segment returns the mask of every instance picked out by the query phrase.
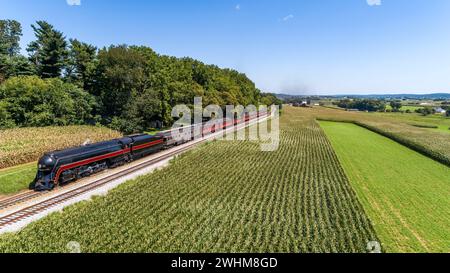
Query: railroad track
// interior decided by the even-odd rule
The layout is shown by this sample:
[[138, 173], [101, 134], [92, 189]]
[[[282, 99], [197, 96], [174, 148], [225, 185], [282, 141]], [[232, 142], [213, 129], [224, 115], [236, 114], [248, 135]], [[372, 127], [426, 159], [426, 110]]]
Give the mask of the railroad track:
[[179, 154], [183, 153], [199, 143], [194, 143], [172, 152], [170, 152], [159, 157], [139, 164], [130, 168], [126, 169], [107, 177], [100, 179], [96, 181], [72, 190], [66, 192], [33, 205], [26, 207], [15, 212], [0, 218], [0, 229], [11, 224], [13, 224], [37, 214], [59, 204], [107, 184], [112, 181], [160, 162]]
[[45, 193], [39, 192], [37, 192], [30, 190], [16, 195], [5, 198], [0, 200], [0, 211], [6, 208], [16, 205], [35, 198], [44, 194]]
[[[81, 195], [103, 186], [117, 179], [163, 161], [174, 156], [181, 154], [189, 150], [193, 147], [208, 140], [210, 138], [205, 138], [200, 141], [192, 143], [188, 143], [185, 147], [172, 151], [168, 150], [169, 152], [159, 157], [155, 158], [118, 172], [109, 176], [71, 190], [24, 208], [18, 210], [5, 216], [0, 217], [0, 230], [7, 226], [21, 221], [31, 217], [57, 205]], [[0, 210], [7, 207], [32, 199], [45, 193], [31, 192], [25, 192], [3, 200], [0, 200]], [[237, 129], [242, 129], [248, 126], [244, 126]]]

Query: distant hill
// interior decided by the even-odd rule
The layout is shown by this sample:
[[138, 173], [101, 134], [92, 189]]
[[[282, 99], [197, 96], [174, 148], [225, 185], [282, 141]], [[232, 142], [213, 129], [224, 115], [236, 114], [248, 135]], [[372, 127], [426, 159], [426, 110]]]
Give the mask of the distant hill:
[[296, 99], [300, 99], [305, 98], [312, 99], [317, 98], [315, 99], [326, 98], [331, 98], [335, 96], [331, 96], [321, 95], [323, 96], [315, 95], [298, 95], [280, 94], [274, 94], [277, 98], [283, 100]]
[[283, 100], [299, 98], [318, 98], [316, 97], [323, 98], [349, 98], [372, 99], [403, 99], [426, 100], [436, 100], [440, 99], [445, 100], [450, 100], [450, 93], [433, 93], [431, 94], [382, 94], [360, 95], [323, 95], [319, 96], [301, 95], [277, 94], [276, 95], [278, 98]]
[[433, 93], [431, 94], [384, 94], [376, 95], [378, 94], [368, 95], [343, 95], [333, 96], [336, 97], [343, 97], [358, 98], [379, 99], [409, 99], [426, 100], [445, 99], [443, 100], [450, 99], [450, 93]]
[[295, 95], [281, 94], [275, 94], [278, 99], [284, 100], [294, 98], [298, 98], [302, 96], [299, 96]]

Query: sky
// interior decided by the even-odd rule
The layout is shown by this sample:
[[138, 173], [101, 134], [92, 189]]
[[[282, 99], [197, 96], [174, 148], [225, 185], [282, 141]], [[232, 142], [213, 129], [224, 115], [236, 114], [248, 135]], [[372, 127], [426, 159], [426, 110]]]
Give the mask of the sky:
[[26, 45], [35, 38], [31, 26], [36, 20], [46, 20], [65, 34], [67, 38], [75, 38], [101, 47], [113, 44], [147, 45], [159, 53], [180, 57], [189, 56], [207, 63], [235, 69], [246, 74], [262, 91], [269, 92], [308, 95], [341, 94], [419, 93], [450, 92], [450, 0], [191, 0], [0, 0], [0, 19], [16, 19], [23, 25], [22, 50], [26, 55]]

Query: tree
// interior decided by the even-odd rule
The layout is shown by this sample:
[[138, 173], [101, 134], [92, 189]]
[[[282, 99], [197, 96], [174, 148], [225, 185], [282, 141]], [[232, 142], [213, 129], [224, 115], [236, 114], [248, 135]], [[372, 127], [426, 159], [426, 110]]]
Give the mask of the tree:
[[364, 99], [362, 100], [354, 100], [344, 99], [346, 100], [341, 100], [338, 104], [339, 107], [349, 109], [357, 109], [361, 111], [367, 111], [371, 112], [380, 111], [385, 111], [386, 107], [385, 103], [383, 101], [377, 100]]
[[262, 94], [261, 97], [260, 102], [261, 104], [266, 106], [277, 105], [281, 105], [282, 103], [282, 101], [277, 98], [276, 95], [269, 93], [265, 94]]
[[161, 115], [163, 108], [162, 102], [159, 98], [160, 92], [152, 89], [148, 89], [144, 91], [145, 92], [129, 102], [121, 117], [113, 120], [112, 128], [123, 132], [127, 134], [142, 132], [143, 131], [150, 128], [160, 127], [162, 118]]
[[60, 77], [63, 69], [66, 64], [68, 52], [67, 51], [67, 42], [62, 32], [55, 30], [53, 26], [44, 21], [37, 21], [36, 25], [31, 25], [35, 33], [37, 40], [30, 43], [27, 50], [30, 54], [30, 61], [33, 62], [36, 67], [38, 75], [43, 78], [49, 78]]
[[18, 76], [22, 76], [31, 75], [35, 74], [34, 66], [31, 64], [27, 58], [21, 55], [20, 55], [10, 57], [8, 56], [0, 56], [0, 79], [0, 83], [5, 80], [11, 77]]
[[20, 51], [20, 47], [19, 42], [22, 35], [22, 28], [20, 23], [14, 20], [0, 20], [0, 55], [6, 55], [12, 57], [18, 55]]
[[74, 83], [86, 90], [91, 90], [95, 80], [95, 71], [97, 67], [98, 63], [97, 56], [97, 49], [95, 46], [85, 43], [79, 41], [75, 39], [70, 39], [70, 45], [68, 59], [67, 63], [66, 76], [69, 81]]
[[10, 114], [8, 110], [10, 106], [9, 106], [8, 102], [0, 100], [0, 129], [12, 128], [16, 126], [15, 122], [12, 119]]
[[94, 94], [98, 96], [103, 106], [103, 116], [121, 116], [129, 102], [134, 99], [137, 94], [141, 94], [145, 88], [146, 81], [145, 72], [146, 60], [141, 54], [126, 46], [114, 46], [100, 50], [98, 57], [99, 63], [97, 71], [98, 75], [97, 83]]
[[19, 54], [20, 48], [19, 42], [22, 34], [22, 29], [20, 23], [14, 20], [0, 20], [0, 83], [9, 78], [14, 76], [23, 75], [30, 75], [34, 73], [33, 67], [32, 66], [27, 59]]
[[424, 116], [430, 115], [435, 113], [435, 110], [431, 107], [426, 107], [422, 108], [418, 109], [417, 108], [416, 113], [419, 113]]
[[340, 100], [337, 102], [337, 106], [341, 108], [350, 109], [353, 107], [353, 100], [347, 99], [342, 99], [344, 100]]
[[[93, 110], [96, 106], [96, 101], [91, 95], [72, 84], [66, 83], [59, 79], [55, 78], [42, 80], [36, 76], [28, 76], [26, 77], [13, 77], [4, 82], [0, 87], [0, 117], [5, 118], [9, 124], [14, 124], [20, 126], [38, 126], [61, 125], [84, 124], [92, 122], [92, 114]], [[7, 126], [0, 124], [4, 127]]]
[[401, 102], [397, 101], [392, 101], [391, 100], [390, 105], [392, 109], [392, 112], [399, 112], [402, 107], [402, 106]]
[[442, 106], [442, 109], [446, 110], [445, 115], [446, 117], [450, 117], [450, 105], [446, 104], [443, 103], [444, 106]]
[[251, 80], [244, 74], [232, 69], [222, 69], [215, 65], [208, 65], [190, 58], [179, 58], [157, 54], [150, 47], [118, 45], [99, 50], [94, 46], [72, 38], [68, 44], [63, 34], [46, 21], [38, 21], [32, 27], [37, 39], [28, 45], [29, 58], [19, 55], [21, 30], [19, 22], [2, 20], [0, 26], [0, 127], [57, 125], [91, 123], [99, 121], [106, 125], [119, 129], [124, 132], [137, 132], [154, 127], [168, 126], [173, 122], [171, 111], [176, 104], [185, 104], [192, 109], [194, 97], [203, 97], [203, 104], [216, 104], [222, 106], [229, 104], [240, 105], [279, 104], [279, 100], [271, 94], [262, 94]]

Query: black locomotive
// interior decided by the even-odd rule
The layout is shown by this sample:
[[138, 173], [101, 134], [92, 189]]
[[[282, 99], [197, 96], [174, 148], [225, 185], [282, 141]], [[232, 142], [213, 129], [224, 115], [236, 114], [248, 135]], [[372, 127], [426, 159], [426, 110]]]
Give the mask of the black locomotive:
[[143, 134], [141, 135], [135, 135], [109, 141], [102, 142], [64, 150], [51, 152], [44, 155], [38, 162], [38, 172], [33, 185], [34, 189], [38, 191], [52, 190], [58, 184], [68, 183], [104, 170], [121, 166], [131, 161], [148, 155], [161, 150], [164, 144], [164, 139], [160, 136], [152, 136]]
[[[176, 141], [172, 138], [172, 131], [166, 131], [153, 136], [145, 134], [134, 135], [108, 141], [101, 142], [59, 151], [49, 152], [39, 159], [38, 164], [38, 171], [35, 179], [30, 187], [37, 191], [49, 191], [58, 185], [68, 183], [86, 177], [104, 170], [121, 166], [135, 160], [174, 146], [182, 144], [192, 139], [186, 138]], [[267, 115], [266, 111], [257, 113], [247, 114], [241, 119], [233, 121], [225, 119], [216, 126], [208, 127], [203, 124], [192, 125], [190, 128], [183, 128], [184, 132], [189, 132], [199, 131], [204, 136], [225, 128], [245, 122], [255, 118]]]

